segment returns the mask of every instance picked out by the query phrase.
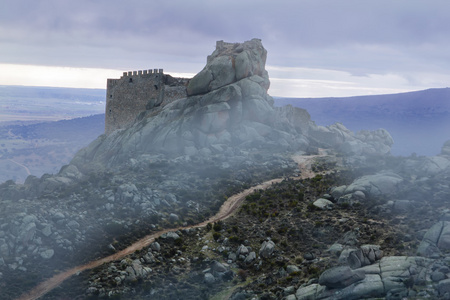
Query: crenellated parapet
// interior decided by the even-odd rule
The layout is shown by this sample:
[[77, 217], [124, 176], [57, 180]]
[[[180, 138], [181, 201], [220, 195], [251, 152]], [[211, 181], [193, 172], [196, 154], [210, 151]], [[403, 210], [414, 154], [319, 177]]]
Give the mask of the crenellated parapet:
[[186, 96], [186, 87], [187, 79], [178, 78], [174, 78], [169, 75], [165, 75], [163, 69], [148, 69], [146, 70], [140, 70], [123, 72], [123, 75], [118, 79], [107, 79], [106, 111], [105, 112], [105, 133], [108, 134], [118, 129], [126, 127], [135, 121], [137, 116], [144, 111], [149, 110], [169, 102]]
[[123, 72], [123, 76], [121, 78], [125, 77], [138, 76], [144, 75], [163, 74], [163, 69], [149, 69], [147, 70], [143, 70], [133, 71]]

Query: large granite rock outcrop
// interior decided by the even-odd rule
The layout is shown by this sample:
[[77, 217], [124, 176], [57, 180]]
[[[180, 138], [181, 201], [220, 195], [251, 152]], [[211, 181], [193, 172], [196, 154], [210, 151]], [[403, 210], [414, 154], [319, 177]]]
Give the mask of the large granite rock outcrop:
[[420, 244], [417, 251], [418, 254], [427, 257], [437, 258], [441, 256], [441, 252], [448, 252], [450, 249], [450, 222], [446, 221], [440, 221], [435, 224], [427, 231]]
[[382, 129], [371, 131], [363, 130], [355, 134], [340, 123], [337, 123], [326, 127], [313, 125], [310, 131], [310, 138], [313, 139], [320, 144], [326, 147], [333, 148], [347, 155], [362, 155], [385, 154], [389, 154], [394, 141], [391, 135], [386, 130]]
[[332, 188], [330, 192], [333, 198], [339, 203], [345, 203], [352, 204], [363, 201], [368, 197], [378, 197], [382, 195], [391, 195], [399, 192], [402, 183], [404, 183], [404, 179], [399, 175], [390, 171], [383, 171], [375, 174], [362, 176], [353, 181], [350, 185], [344, 185]]
[[[292, 125], [290, 120], [306, 117], [305, 123], [310, 124], [309, 116], [304, 110], [291, 108], [286, 113], [273, 107], [273, 100], [267, 93], [270, 84], [265, 65], [267, 52], [257, 38], [243, 43], [230, 43], [218, 42], [216, 50], [209, 56], [206, 67], [192, 79], [187, 87], [188, 97], [177, 100], [157, 110], [150, 110], [142, 114], [141, 120], [125, 130], [115, 132], [107, 136], [103, 136], [83, 150], [79, 152], [73, 161], [74, 164], [81, 165], [92, 160], [112, 162], [116, 163], [141, 154], [155, 152], [178, 155], [194, 155], [205, 149], [212, 152], [224, 150], [228, 147], [247, 147], [270, 146], [277, 148], [307, 149], [307, 141], [304, 136], [298, 133], [298, 129], [307, 125]], [[282, 118], [277, 118], [277, 110], [283, 116]]]
[[350, 285], [354, 283], [362, 280], [365, 278], [365, 274], [362, 270], [354, 271], [348, 266], [339, 266], [327, 270], [320, 275], [319, 280], [319, 284], [323, 285], [330, 288], [343, 288]]
[[102, 136], [77, 154], [72, 163], [80, 169], [94, 161], [111, 167], [149, 153], [162, 153], [178, 156], [223, 152], [236, 147], [250, 149], [262, 147], [276, 151], [295, 150], [309, 151], [313, 147], [335, 148], [349, 154], [388, 154], [393, 140], [386, 131], [353, 133], [340, 124], [325, 127], [317, 126], [312, 122], [308, 113], [304, 110], [290, 106], [275, 109], [272, 97], [267, 94], [270, 84], [269, 77], [265, 67], [267, 52], [258, 38], [242, 43], [227, 43], [219, 41], [214, 52], [208, 58], [205, 68], [191, 79], [187, 87], [187, 98], [179, 99], [166, 105], [143, 112], [135, 123], [127, 129], [115, 131], [107, 136]]
[[[297, 290], [296, 295], [297, 299], [325, 299], [329, 300], [346, 299], [370, 299], [374, 298], [395, 299], [415, 298], [417, 296], [415, 291], [409, 288], [413, 285], [423, 285], [427, 280], [432, 272], [432, 268], [437, 264], [433, 260], [421, 257], [395, 256], [381, 258], [381, 260], [373, 264], [354, 270], [344, 266], [337, 267], [326, 270], [319, 278], [319, 284], [313, 284], [301, 287]], [[439, 282], [444, 292], [445, 280]]]
[[216, 49], [207, 59], [207, 64], [202, 71], [197, 74], [190, 82], [187, 88], [187, 94], [190, 96], [207, 93], [227, 85], [255, 75], [263, 80], [263, 84], [266, 90], [268, 89], [270, 84], [268, 74], [265, 68], [267, 53], [266, 49], [262, 46], [261, 41], [256, 39], [242, 43], [226, 43], [222, 41], [218, 41], [216, 45]]

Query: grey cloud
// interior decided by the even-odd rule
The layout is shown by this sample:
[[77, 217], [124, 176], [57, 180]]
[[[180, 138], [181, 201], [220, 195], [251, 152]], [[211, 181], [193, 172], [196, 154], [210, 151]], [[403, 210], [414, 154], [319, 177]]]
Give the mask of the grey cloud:
[[262, 38], [265, 46], [269, 51], [269, 63], [286, 66], [332, 68], [357, 73], [382, 72], [388, 68], [408, 69], [418, 67], [433, 68], [448, 67], [449, 56], [447, 35], [450, 30], [450, 6], [448, 0], [421, 1], [413, 0], [374, 0], [370, 1], [352, 0], [339, 1], [331, 0], [305, 1], [258, 1], [254, 0], [240, 1], [123, 1], [112, 0], [86, 1], [30, 1], [18, 0], [7, 2], [5, 9], [0, 12], [0, 62], [74, 66], [79, 67], [136, 68], [144, 64], [169, 66], [183, 64], [190, 66], [189, 73], [204, 63], [204, 57], [212, 51], [215, 40], [242, 41], [255, 37]]

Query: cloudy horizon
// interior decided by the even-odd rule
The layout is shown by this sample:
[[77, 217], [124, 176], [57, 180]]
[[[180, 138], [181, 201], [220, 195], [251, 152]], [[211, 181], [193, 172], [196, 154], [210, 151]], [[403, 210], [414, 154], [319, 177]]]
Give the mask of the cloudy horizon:
[[127, 2], [112, 0], [66, 2], [53, 0], [43, 1], [29, 1], [20, 0], [4, 3], [0, 15], [0, 85], [25, 85], [105, 88], [106, 78], [119, 78], [123, 71], [162, 68], [168, 73], [187, 77], [200, 71], [206, 63], [206, 57], [214, 50], [216, 41], [241, 42], [259, 37], [268, 51], [267, 69], [271, 80], [270, 94], [274, 96], [305, 97], [345, 96], [394, 93], [431, 88], [447, 88], [449, 80], [450, 55], [447, 34], [450, 30], [450, 2], [443, 0], [422, 1], [414, 0], [389, 1], [385, 0], [357, 0], [279, 1], [275, 2], [250, 0], [244, 1], [137, 1]]

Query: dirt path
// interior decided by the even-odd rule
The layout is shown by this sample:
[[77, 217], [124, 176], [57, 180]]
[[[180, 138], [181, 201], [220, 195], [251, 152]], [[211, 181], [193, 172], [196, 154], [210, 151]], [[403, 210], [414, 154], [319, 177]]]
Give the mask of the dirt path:
[[[114, 254], [98, 260], [93, 261], [83, 265], [75, 267], [64, 272], [56, 275], [48, 279], [37, 286], [30, 291], [17, 298], [17, 300], [28, 300], [37, 299], [49, 292], [71, 276], [80, 272], [97, 267], [105, 263], [119, 260], [132, 253], [149, 245], [163, 234], [171, 231], [175, 231], [183, 229], [204, 227], [209, 223], [215, 222], [226, 219], [234, 214], [248, 195], [252, 193], [256, 190], [269, 188], [272, 184], [282, 182], [286, 178], [278, 178], [267, 181], [243, 191], [228, 198], [221, 207], [218, 213], [206, 221], [198, 224], [184, 227], [165, 229], [147, 236], [134, 243], [128, 247]], [[319, 155], [306, 156], [294, 155], [293, 160], [298, 163], [301, 174], [299, 177], [294, 177], [291, 179], [304, 179], [313, 177], [317, 174], [311, 170], [311, 165], [317, 157], [326, 155], [320, 152]]]
[[29, 169], [24, 165], [18, 162], [11, 159], [8, 159], [9, 161], [18, 165], [23, 168], [24, 168], [28, 175], [31, 175], [31, 173]]

